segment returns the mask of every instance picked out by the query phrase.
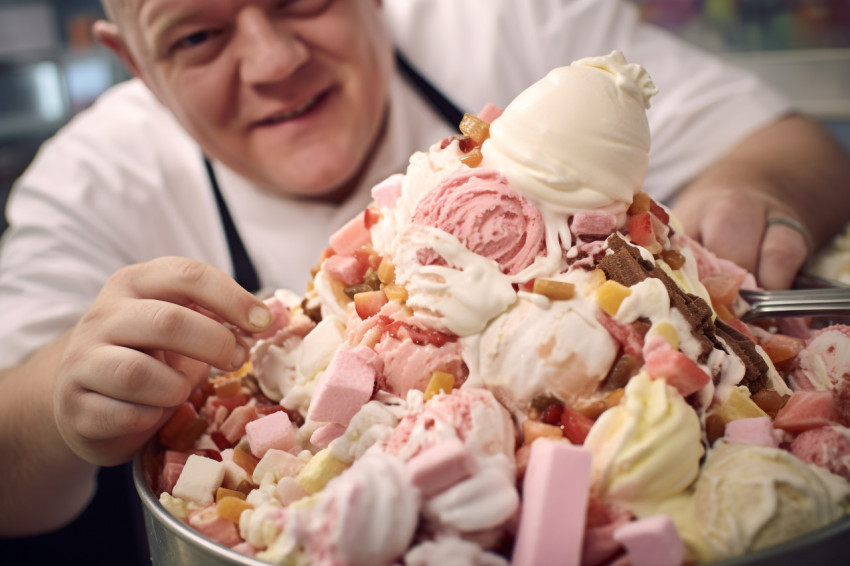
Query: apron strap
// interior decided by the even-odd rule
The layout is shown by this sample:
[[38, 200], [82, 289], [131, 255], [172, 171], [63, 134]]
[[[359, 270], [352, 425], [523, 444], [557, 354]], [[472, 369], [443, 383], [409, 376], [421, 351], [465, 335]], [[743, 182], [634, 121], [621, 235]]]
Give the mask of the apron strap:
[[244, 288], [253, 293], [260, 290], [259, 278], [230, 214], [226, 203], [221, 192], [212, 164], [208, 158], [204, 155], [204, 162], [209, 181], [214, 194], [217, 207], [228, 245], [235, 280]]
[[458, 127], [465, 113], [450, 100], [429, 81], [414, 68], [400, 51], [396, 48], [395, 55], [397, 66], [403, 76], [425, 99], [433, 109], [439, 113], [444, 120], [450, 125], [454, 127]]

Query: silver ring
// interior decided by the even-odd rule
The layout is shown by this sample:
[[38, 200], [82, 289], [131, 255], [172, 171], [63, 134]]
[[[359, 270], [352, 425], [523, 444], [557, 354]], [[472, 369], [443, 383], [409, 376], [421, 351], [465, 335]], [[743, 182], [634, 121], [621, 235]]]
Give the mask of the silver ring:
[[809, 233], [801, 223], [791, 218], [785, 217], [771, 217], [766, 220], [765, 225], [765, 229], [766, 229], [773, 225], [782, 225], [795, 231], [802, 236], [808, 249], [811, 249], [811, 245]]

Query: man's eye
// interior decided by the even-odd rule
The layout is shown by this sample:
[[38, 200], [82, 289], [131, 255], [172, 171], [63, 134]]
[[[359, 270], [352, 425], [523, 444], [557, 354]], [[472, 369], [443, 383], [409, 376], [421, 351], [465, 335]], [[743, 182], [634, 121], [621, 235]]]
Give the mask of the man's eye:
[[209, 40], [213, 37], [213, 32], [206, 30], [195, 32], [184, 37], [177, 42], [174, 47], [177, 49], [188, 49], [200, 45]]

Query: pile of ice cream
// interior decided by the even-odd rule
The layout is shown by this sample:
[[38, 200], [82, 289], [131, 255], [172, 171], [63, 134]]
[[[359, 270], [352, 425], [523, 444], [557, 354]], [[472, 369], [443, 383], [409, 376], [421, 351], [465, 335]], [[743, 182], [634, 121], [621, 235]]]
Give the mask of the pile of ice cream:
[[166, 424], [157, 438], [161, 452], [152, 486], [165, 509], [224, 546], [275, 564], [359, 565], [520, 564], [671, 566], [740, 555], [789, 540], [840, 519], [848, 510], [850, 483], [850, 327], [835, 325], [815, 330], [803, 319], [743, 324], [739, 288], [756, 286], [752, 275], [716, 257], [681, 232], [667, 210], [642, 191], [651, 139], [645, 113], [656, 90], [645, 70], [616, 52], [553, 70], [503, 109], [490, 107], [462, 121], [459, 134], [411, 157], [408, 170], [373, 187], [373, 203], [332, 237], [304, 296], [281, 290], [267, 301], [276, 318], [271, 330], [242, 338], [252, 343], [251, 360], [238, 372], [215, 374]]

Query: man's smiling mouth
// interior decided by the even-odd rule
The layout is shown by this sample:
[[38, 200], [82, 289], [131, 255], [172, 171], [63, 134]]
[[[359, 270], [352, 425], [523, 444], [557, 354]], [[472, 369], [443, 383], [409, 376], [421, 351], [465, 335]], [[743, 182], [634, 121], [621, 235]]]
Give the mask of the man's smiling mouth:
[[262, 125], [276, 124], [295, 118], [304, 114], [314, 107], [318, 103], [322, 96], [323, 95], [317, 95], [308, 100], [300, 106], [292, 110], [269, 118], [261, 122]]

